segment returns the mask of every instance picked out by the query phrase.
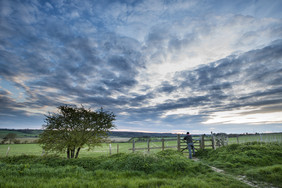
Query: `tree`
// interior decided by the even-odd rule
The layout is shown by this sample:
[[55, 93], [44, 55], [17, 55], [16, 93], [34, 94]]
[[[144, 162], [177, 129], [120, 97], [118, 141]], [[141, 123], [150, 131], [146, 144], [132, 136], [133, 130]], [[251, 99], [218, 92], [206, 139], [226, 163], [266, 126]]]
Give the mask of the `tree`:
[[79, 154], [81, 147], [88, 146], [89, 150], [96, 146], [100, 145], [103, 141], [107, 138], [109, 130], [116, 126], [112, 123], [115, 119], [115, 115], [111, 112], [107, 112], [102, 109], [95, 111], [91, 111], [91, 109], [85, 109], [83, 106], [79, 108], [75, 106], [68, 105], [58, 106], [58, 113], [49, 113], [49, 115], [46, 115], [45, 123], [43, 126], [44, 130], [42, 134], [39, 135], [39, 143], [45, 151], [66, 152], [67, 154], [67, 158], [77, 158]]
[[9, 141], [10, 145], [12, 141], [14, 141], [17, 135], [18, 134], [12, 133], [8, 133], [3, 139], [2, 143], [6, 143], [4, 142]]

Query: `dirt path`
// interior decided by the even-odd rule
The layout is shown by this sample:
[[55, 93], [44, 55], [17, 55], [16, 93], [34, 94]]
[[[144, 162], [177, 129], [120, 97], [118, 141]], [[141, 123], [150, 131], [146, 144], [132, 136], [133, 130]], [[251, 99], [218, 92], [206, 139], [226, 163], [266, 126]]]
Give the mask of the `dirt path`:
[[[248, 181], [246, 177], [244, 176], [236, 176], [232, 175], [233, 178], [252, 187], [257, 188], [262, 187], [260, 186], [259, 186], [255, 184], [252, 182]], [[231, 175], [229, 174], [228, 174], [223, 170], [209, 165], [199, 160], [198, 158], [194, 158], [191, 160], [198, 161], [202, 162], [202, 164], [203, 164], [209, 167], [214, 171], [218, 173], [220, 173], [226, 175]]]

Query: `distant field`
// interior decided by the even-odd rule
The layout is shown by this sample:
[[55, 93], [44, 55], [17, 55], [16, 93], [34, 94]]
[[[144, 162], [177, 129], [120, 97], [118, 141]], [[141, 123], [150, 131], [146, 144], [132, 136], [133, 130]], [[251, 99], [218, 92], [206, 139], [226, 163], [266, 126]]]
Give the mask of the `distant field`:
[[111, 142], [127, 142], [132, 138], [128, 137], [117, 137], [111, 136], [110, 135], [109, 140], [111, 140]]
[[[38, 155], [36, 156], [42, 155], [42, 148], [37, 144], [7, 144], [3, 145], [0, 145], [0, 157], [6, 156], [6, 153], [9, 146], [10, 148], [8, 156], [16, 156], [24, 154], [27, 155]], [[92, 150], [88, 151], [88, 149], [86, 148], [81, 149], [79, 156], [80, 157], [89, 157], [105, 155], [109, 155], [110, 153], [110, 144], [108, 143], [103, 143], [101, 147], [97, 147]], [[111, 143], [111, 154], [116, 154], [118, 149], [120, 153], [130, 153], [133, 151], [128, 149], [132, 148], [132, 143]], [[145, 142], [137, 142], [135, 145], [136, 148], [145, 148], [147, 147], [147, 143]], [[164, 143], [167, 146], [177, 146], [176, 141], [169, 141]], [[149, 147], [161, 147], [161, 142], [153, 142], [151, 146]], [[135, 152], [144, 153], [148, 153], [147, 149], [142, 149], [144, 150], [139, 150]], [[159, 149], [155, 150], [151, 150], [150, 153], [155, 153], [161, 150]], [[65, 156], [65, 154], [61, 154], [61, 156]], [[174, 148], [169, 148], [172, 149]]]
[[[237, 141], [237, 137], [230, 137], [229, 135], [228, 143], [231, 144], [240, 142], [238, 143], [255, 142], [253, 141], [262, 142], [275, 142], [282, 143], [282, 133], [271, 133], [267, 134], [263, 134], [245, 135], [240, 135]], [[39, 134], [42, 133], [42, 130], [31, 130], [27, 129], [19, 130], [0, 129], [0, 141], [1, 143], [3, 137], [7, 135], [9, 133], [13, 133], [17, 135], [16, 138], [18, 140], [22, 143], [32, 143], [38, 139]], [[138, 133], [132, 132], [113, 132], [109, 138], [110, 142], [128, 142], [132, 137], [136, 137], [136, 140], [141, 137], [142, 133]], [[159, 134], [157, 133], [151, 133], [151, 138], [155, 140], [160, 140], [162, 139], [164, 135], [160, 136], [155, 136]], [[171, 136], [165, 138], [175, 138], [176, 140], [176, 135], [169, 135]], [[197, 135], [198, 136], [193, 136], [194, 139], [198, 139], [201, 138]], [[143, 138], [144, 141], [148, 138]], [[157, 143], [153, 144], [159, 145], [161, 145]], [[143, 133], [147, 137], [146, 133]], [[207, 135], [207, 138], [211, 136]]]
[[[19, 143], [33, 143], [39, 138], [37, 137], [17, 137], [15, 138], [21, 142]], [[112, 142], [116, 142], [118, 143], [123, 142], [127, 142], [131, 139], [130, 138], [120, 137], [109, 137], [108, 139]], [[0, 144], [3, 139], [1, 138], [0, 138]]]

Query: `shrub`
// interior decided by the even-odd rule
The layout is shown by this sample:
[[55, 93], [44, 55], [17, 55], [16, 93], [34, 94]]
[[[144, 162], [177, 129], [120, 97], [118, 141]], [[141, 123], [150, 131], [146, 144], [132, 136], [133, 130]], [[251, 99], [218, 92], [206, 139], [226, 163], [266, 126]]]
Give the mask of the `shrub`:
[[20, 140], [16, 139], [12, 141], [15, 143], [13, 144], [20, 144], [21, 143]]

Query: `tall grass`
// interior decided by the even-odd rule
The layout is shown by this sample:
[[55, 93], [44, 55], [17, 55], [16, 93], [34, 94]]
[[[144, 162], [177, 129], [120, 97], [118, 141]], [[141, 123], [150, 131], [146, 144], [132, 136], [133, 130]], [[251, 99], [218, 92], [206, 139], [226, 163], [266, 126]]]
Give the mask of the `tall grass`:
[[219, 148], [216, 150], [210, 150], [202, 151], [198, 152], [198, 156], [203, 160], [207, 162], [212, 165], [216, 166], [225, 170], [233, 174], [237, 174], [245, 175], [252, 180], [264, 181], [272, 184], [279, 187], [282, 187], [282, 144], [274, 143], [269, 143], [251, 142], [253, 143], [238, 144], [234, 144], [224, 147]]
[[214, 172], [210, 169], [198, 162], [191, 161], [179, 153], [171, 150], [165, 151], [154, 154], [144, 155], [139, 153], [135, 154], [118, 154], [107, 157], [103, 156], [91, 158], [67, 159], [54, 156], [43, 157], [35, 156], [17, 156], [0, 158], [0, 185], [4, 187], [248, 187], [248, 186], [230, 177], [218, 174]]

